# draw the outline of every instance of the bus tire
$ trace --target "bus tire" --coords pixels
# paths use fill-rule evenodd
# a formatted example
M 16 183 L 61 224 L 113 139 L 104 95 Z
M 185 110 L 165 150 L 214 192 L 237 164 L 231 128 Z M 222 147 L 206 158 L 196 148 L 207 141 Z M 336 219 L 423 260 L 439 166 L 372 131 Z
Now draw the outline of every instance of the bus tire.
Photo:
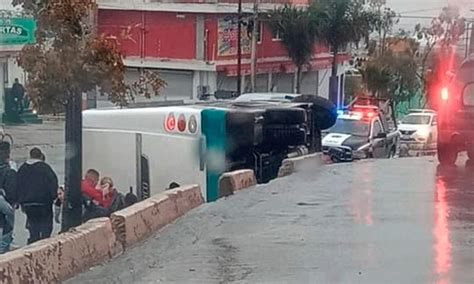
M 336 123 L 337 115 L 337 108 L 332 102 L 327 99 L 318 96 L 310 95 L 304 95 L 296 97 L 293 101 L 296 102 L 302 102 L 311 103 L 314 114 L 315 125 L 316 123 L 322 131 L 331 127 Z

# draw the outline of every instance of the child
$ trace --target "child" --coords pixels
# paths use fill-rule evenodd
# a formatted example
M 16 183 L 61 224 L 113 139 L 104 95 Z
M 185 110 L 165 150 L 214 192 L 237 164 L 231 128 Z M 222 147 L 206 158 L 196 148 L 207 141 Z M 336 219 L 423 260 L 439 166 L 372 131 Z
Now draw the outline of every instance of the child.
M 54 218 L 56 223 L 61 223 L 60 217 L 61 213 L 61 207 L 64 201 L 65 192 L 64 191 L 64 187 L 62 186 L 60 186 L 58 190 L 58 196 L 54 203 Z

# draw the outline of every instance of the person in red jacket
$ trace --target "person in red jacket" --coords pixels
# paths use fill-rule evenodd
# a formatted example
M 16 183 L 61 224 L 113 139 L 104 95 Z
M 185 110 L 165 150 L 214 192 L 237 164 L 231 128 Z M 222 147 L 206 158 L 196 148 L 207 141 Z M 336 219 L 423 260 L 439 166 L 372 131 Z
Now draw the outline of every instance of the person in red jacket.
M 81 182 L 81 189 L 84 196 L 92 200 L 95 204 L 106 208 L 107 206 L 107 200 L 105 200 L 104 193 L 101 189 L 97 188 L 97 187 L 99 180 L 99 175 L 98 171 L 93 169 L 89 169 L 86 174 L 84 178 Z

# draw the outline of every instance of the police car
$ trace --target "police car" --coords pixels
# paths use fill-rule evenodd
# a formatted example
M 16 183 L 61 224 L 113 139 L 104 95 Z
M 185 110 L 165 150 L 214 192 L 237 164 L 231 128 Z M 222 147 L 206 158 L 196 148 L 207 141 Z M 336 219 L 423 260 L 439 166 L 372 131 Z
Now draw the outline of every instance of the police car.
M 342 112 L 338 117 L 335 125 L 331 128 L 322 140 L 323 153 L 329 155 L 334 162 L 349 162 L 355 159 L 376 158 L 390 158 L 395 156 L 397 152 L 400 139 L 400 133 L 396 129 L 396 125 L 390 117 L 376 105 L 353 105 L 347 110 Z

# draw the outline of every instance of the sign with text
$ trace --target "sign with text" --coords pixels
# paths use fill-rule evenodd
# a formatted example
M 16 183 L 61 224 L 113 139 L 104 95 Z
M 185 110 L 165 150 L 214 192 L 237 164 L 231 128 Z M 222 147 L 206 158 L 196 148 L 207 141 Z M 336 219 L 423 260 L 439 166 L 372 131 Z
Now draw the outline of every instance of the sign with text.
M 13 18 L 0 18 L 0 45 L 18 45 L 31 44 L 35 43 L 35 39 L 36 23 L 33 18 L 21 17 L 17 17 Z
M 237 44 L 238 24 L 238 20 L 237 16 L 226 16 L 218 19 L 218 56 L 233 56 L 237 55 Z M 245 27 L 242 27 L 241 32 L 242 54 L 249 54 L 251 50 L 251 39 L 249 36 Z

